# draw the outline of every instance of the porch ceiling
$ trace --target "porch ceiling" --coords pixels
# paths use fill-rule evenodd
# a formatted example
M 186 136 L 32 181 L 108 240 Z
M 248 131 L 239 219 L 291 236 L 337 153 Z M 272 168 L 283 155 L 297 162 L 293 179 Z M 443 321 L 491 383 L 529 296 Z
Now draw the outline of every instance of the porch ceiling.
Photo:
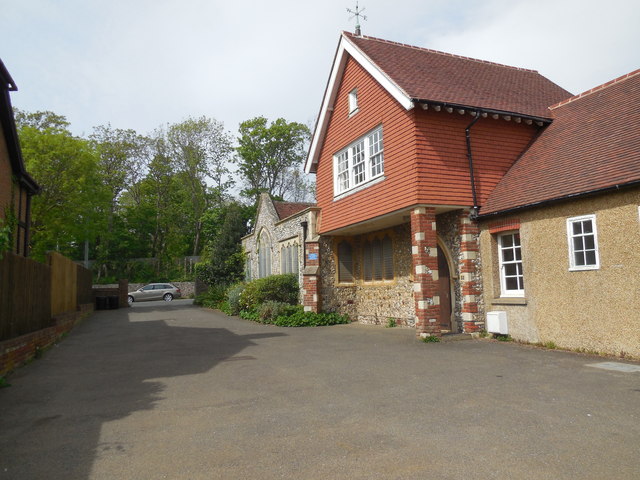
M 405 223 L 410 222 L 410 213 L 413 209 L 423 207 L 432 207 L 436 209 L 436 215 L 455 210 L 459 210 L 464 207 L 459 206 L 437 205 L 416 205 L 402 209 L 361 222 L 349 225 L 341 228 L 326 232 L 321 232 L 321 235 L 334 236 L 346 236 L 357 235 L 380 230 L 388 228 Z

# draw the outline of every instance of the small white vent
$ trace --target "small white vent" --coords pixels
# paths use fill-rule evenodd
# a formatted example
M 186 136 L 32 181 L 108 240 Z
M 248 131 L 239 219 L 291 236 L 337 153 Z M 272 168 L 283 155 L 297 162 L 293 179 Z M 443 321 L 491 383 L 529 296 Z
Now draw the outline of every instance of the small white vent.
M 492 311 L 487 313 L 487 330 L 489 333 L 508 334 L 507 313 L 504 311 Z

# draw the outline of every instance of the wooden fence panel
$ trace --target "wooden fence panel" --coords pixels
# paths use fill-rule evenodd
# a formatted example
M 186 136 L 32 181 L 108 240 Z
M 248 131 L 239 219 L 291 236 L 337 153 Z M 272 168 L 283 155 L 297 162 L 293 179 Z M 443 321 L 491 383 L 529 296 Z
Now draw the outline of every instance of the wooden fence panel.
M 56 252 L 50 252 L 48 255 L 48 262 L 51 268 L 51 314 L 55 316 L 59 314 L 71 311 L 75 311 L 77 306 L 77 264 L 67 258 Z
M 51 326 L 51 271 L 50 267 L 27 258 L 10 253 L 5 253 L 0 262 L 0 340 L 6 340 Z
M 77 305 L 88 304 L 93 303 L 92 280 L 93 281 L 92 275 L 91 271 L 77 264 L 77 273 L 76 277 L 77 281 Z

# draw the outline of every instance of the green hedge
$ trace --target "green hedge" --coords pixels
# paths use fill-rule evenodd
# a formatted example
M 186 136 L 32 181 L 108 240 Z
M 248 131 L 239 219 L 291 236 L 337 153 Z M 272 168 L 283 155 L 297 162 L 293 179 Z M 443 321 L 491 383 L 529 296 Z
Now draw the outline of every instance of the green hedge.
M 245 289 L 240 293 L 239 304 L 240 310 L 256 310 L 260 304 L 270 301 L 280 302 L 292 305 L 295 305 L 298 301 L 299 289 L 297 276 L 290 274 L 284 274 L 280 275 L 274 275 L 254 280 L 246 284 Z
M 325 326 L 350 323 L 349 317 L 333 313 L 323 313 L 305 312 L 302 306 L 297 303 L 299 294 L 297 276 L 290 274 L 268 276 L 248 283 L 237 283 L 230 286 L 218 285 L 210 287 L 207 293 L 198 296 L 194 302 L 205 307 L 219 309 L 230 315 L 238 315 L 243 319 L 285 327 L 298 327 Z

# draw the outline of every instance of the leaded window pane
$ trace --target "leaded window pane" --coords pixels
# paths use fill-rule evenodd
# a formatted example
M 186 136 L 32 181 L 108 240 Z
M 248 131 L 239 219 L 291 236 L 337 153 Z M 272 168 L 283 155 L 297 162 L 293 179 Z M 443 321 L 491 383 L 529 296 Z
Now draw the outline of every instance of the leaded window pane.
M 353 262 L 352 247 L 347 241 L 343 241 L 338 244 L 338 281 L 341 282 L 349 283 L 353 282 Z
M 382 246 L 383 254 L 384 280 L 391 280 L 394 278 L 393 259 L 393 247 L 392 240 L 388 235 L 384 237 Z

